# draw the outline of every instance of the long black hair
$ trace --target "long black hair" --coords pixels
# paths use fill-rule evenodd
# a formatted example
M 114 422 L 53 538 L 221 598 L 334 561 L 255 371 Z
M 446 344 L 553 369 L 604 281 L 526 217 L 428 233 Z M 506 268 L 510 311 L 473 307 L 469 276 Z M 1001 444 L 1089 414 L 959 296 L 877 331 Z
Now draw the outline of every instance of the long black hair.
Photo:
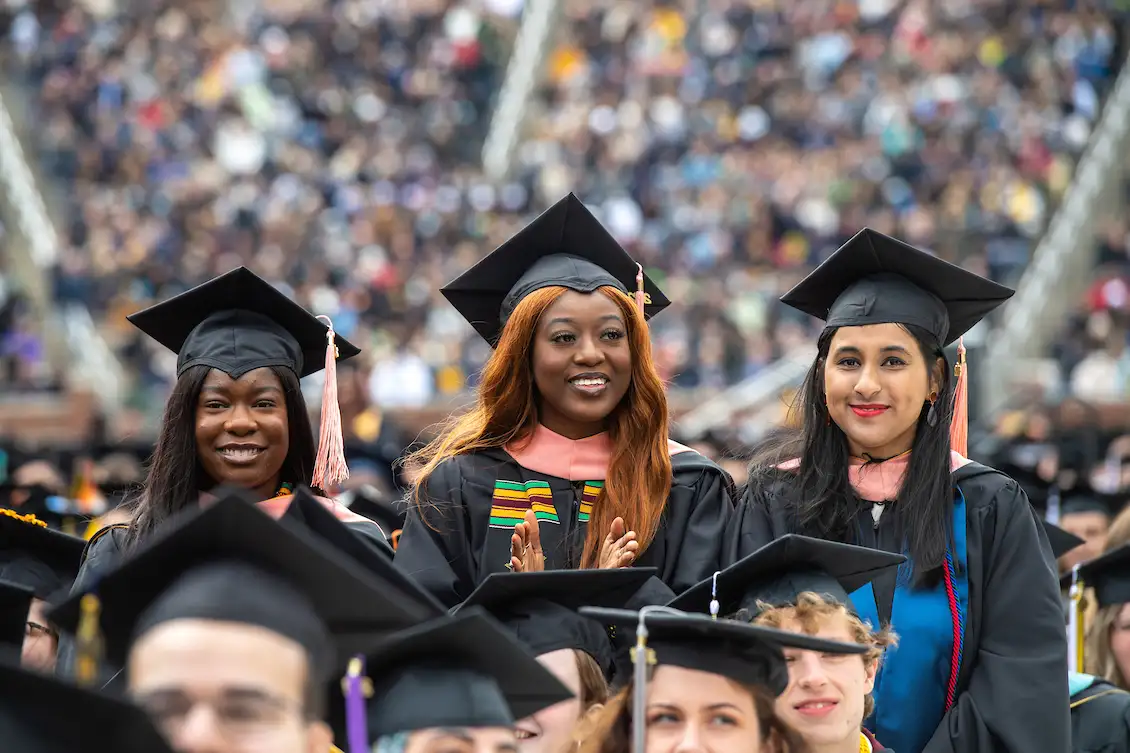
M 137 501 L 129 538 L 130 543 L 142 540 L 171 516 L 198 503 L 201 492 L 210 488 L 216 482 L 204 473 L 198 458 L 195 431 L 195 420 L 198 398 L 211 367 L 199 365 L 188 369 L 179 377 L 167 402 L 158 439 L 149 466 L 143 490 Z M 270 367 L 282 385 L 288 420 L 289 449 L 280 472 L 280 481 L 296 485 L 311 485 L 316 446 L 307 408 L 297 374 L 284 367 Z
M 802 421 L 801 429 L 780 433 L 763 443 L 755 452 L 750 467 L 750 488 L 773 483 L 781 477 L 780 464 L 799 459 L 799 466 L 795 475 L 795 494 L 786 495 L 787 513 L 803 534 L 826 539 L 852 543 L 856 518 L 864 504 L 856 497 L 848 476 L 850 454 L 846 434 L 833 422 L 828 421 L 824 388 L 824 372 L 831 342 L 837 328 L 826 328 L 818 340 L 818 353 L 791 408 Z M 936 359 L 942 359 L 941 388 L 935 404 L 937 420 L 933 427 L 927 419 L 929 404 L 925 402 L 918 419 L 906 476 L 897 497 L 898 520 L 918 582 L 928 584 L 939 578 L 951 532 L 953 495 L 949 430 L 953 415 L 954 380 L 950 379 L 950 366 L 936 337 L 915 325 L 900 325 L 914 337 L 926 362 L 928 375 L 933 375 Z

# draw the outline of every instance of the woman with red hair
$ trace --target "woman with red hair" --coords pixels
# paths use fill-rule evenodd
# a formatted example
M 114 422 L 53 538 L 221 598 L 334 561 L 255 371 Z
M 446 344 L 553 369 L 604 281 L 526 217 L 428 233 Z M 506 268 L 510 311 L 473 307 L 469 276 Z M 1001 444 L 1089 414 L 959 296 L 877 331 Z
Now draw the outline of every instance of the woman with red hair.
M 669 302 L 572 193 L 444 289 L 445 296 L 496 349 L 482 371 L 475 407 L 453 418 L 437 438 L 412 458 L 421 465 L 396 557 L 396 563 L 448 607 L 463 601 L 491 572 L 655 566 L 662 584 L 652 579 L 637 597 L 649 603 L 663 602 L 720 568 L 722 531 L 732 509 L 733 485 L 728 475 L 710 460 L 668 439 L 669 423 L 664 387 L 655 370 L 646 319 Z

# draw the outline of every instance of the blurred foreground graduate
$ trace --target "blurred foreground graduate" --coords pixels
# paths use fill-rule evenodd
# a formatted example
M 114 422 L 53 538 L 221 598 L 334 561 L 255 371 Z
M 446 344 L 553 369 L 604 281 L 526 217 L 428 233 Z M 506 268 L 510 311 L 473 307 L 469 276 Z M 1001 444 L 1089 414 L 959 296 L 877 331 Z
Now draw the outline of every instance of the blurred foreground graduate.
M 1068 633 L 1072 640 L 1069 679 L 1073 753 L 1127 753 L 1130 749 L 1130 692 L 1102 676 L 1096 676 L 1102 664 L 1113 665 L 1111 650 L 1102 650 L 1102 643 L 1094 633 L 1084 652 L 1083 619 L 1085 586 L 1092 588 L 1089 593 L 1098 603 L 1101 615 L 1107 607 L 1121 608 L 1123 602 L 1130 602 L 1130 545 L 1126 545 L 1080 566 L 1067 576 L 1070 586 Z M 1049 536 L 1055 546 L 1058 540 L 1062 547 L 1054 552 L 1058 557 L 1085 542 L 1062 530 L 1062 537 Z M 1092 628 L 1093 633 L 1104 632 L 1107 646 L 1115 639 L 1113 632 L 1119 627 Z M 1092 675 L 1084 672 L 1084 664 Z
M 586 725 L 602 708 L 608 697 L 614 654 L 611 639 L 603 624 L 576 612 L 582 606 L 619 608 L 624 606 L 655 572 L 653 568 L 627 568 L 615 570 L 558 571 L 526 573 L 497 573 L 490 575 L 458 610 L 474 607 L 484 608 L 523 643 L 575 696 L 516 722 L 520 753 L 561 753 L 576 747 Z
M 185 512 L 174 521 L 177 527 L 154 536 L 117 569 L 105 575 L 93 591 L 75 596 L 52 612 L 50 619 L 77 638 L 79 679 L 88 681 L 101 654 L 113 666 L 124 667 L 125 692 L 147 710 L 177 750 L 222 753 L 327 753 L 332 737 L 325 719 L 330 683 L 341 675 L 349 656 L 364 651 L 393 632 L 412 625 L 434 613 L 396 587 L 396 579 L 382 580 L 301 529 L 273 520 L 249 502 L 230 495 L 204 510 Z
M 484 368 L 475 407 L 457 418 L 409 462 L 423 461 L 395 562 L 449 607 L 461 602 L 492 572 L 655 566 L 659 573 L 640 596 L 644 603 L 662 603 L 719 568 L 723 528 L 733 508 L 733 485 L 728 475 L 710 460 L 669 440 L 669 418 L 664 388 L 654 366 L 646 319 L 669 305 L 667 300 L 578 199 L 570 194 L 445 288 L 442 293 L 495 349 Z
M 679 609 L 712 612 L 761 625 L 828 640 L 862 645 L 867 652 L 852 657 L 790 647 L 784 649 L 790 681 L 775 703 L 777 715 L 801 737 L 811 753 L 847 753 L 887 751 L 863 726 L 863 720 L 872 713 L 874 682 L 883 655 L 895 639 L 888 629 L 874 629 L 858 617 L 848 595 L 883 573 L 894 573 L 907 558 L 898 554 L 790 534 L 776 540 L 681 595 L 670 605 Z
M 859 233 L 782 298 L 783 302 L 826 321 L 817 354 L 793 408 L 803 425 L 756 452 L 739 516 L 730 532 L 734 557 L 743 557 L 783 534 L 796 533 L 905 554 L 910 562 L 896 574 L 883 574 L 850 596 L 859 616 L 876 627 L 891 626 L 901 643 L 880 668 L 874 691 L 875 713 L 866 724 L 879 740 L 901 753 L 1004 753 L 1058 753 L 1069 748 L 1068 695 L 1064 672 L 1067 651 L 1057 579 L 1047 562 L 1048 541 L 1021 488 L 1009 477 L 965 458 L 965 363 L 959 354 L 957 385 L 942 350 L 1010 296 L 1012 291 L 867 228 Z
M 26 623 L 26 636 L 22 643 L 22 662 L 26 667 L 50 673 L 55 670 L 58 636 L 45 617 L 49 606 L 65 598 L 79 569 L 85 542 L 80 538 L 51 529 L 42 521 L 31 515 L 19 515 L 10 510 L 0 510 L 0 579 L 25 587 L 31 591 L 33 598 L 24 616 Z
M 666 753 L 701 750 L 713 753 L 793 753 L 806 750 L 796 734 L 775 714 L 774 701 L 788 686 L 788 669 L 782 650 L 788 646 L 841 655 L 862 654 L 866 648 L 709 616 L 684 613 L 669 607 L 645 607 L 641 612 L 585 607 L 579 612 L 636 637 L 631 681 L 609 701 L 592 725 L 580 747 L 582 753 Z
M 156 445 L 131 524 L 106 527 L 91 539 L 75 588 L 87 587 L 127 551 L 146 539 L 171 516 L 197 505 L 203 494 L 224 485 L 246 489 L 271 516 L 280 517 L 286 510 L 296 487 L 330 488 L 340 480 L 344 468 L 336 394 L 336 360 L 352 357 L 359 350 L 261 278 L 241 267 L 129 317 L 134 325 L 177 354 L 177 381 L 169 398 Z M 327 367 L 321 438 L 317 447 L 298 380 Z M 376 525 L 326 498 L 323 503 L 360 535 L 383 547 L 385 538 Z M 60 645 L 60 670 L 70 672 L 71 645 L 65 640 Z
M 471 607 L 453 616 L 444 616 L 402 632 L 350 663 L 345 695 L 330 711 L 335 734 L 343 750 L 353 753 L 444 753 L 454 750 L 464 753 L 518 753 L 514 721 L 569 700 L 571 694 L 516 638 L 479 608 Z

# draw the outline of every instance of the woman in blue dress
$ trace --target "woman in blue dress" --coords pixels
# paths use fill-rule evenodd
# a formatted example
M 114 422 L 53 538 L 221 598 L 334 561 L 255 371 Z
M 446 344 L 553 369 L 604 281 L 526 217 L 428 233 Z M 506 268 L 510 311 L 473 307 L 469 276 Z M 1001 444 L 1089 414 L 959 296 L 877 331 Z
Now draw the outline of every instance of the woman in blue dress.
M 826 321 L 816 356 L 794 406 L 802 428 L 780 434 L 754 453 L 747 490 L 729 532 L 729 555 L 738 559 L 789 532 L 907 554 L 908 563 L 850 594 L 856 613 L 876 627 L 889 625 L 902 637 L 899 647 L 888 654 L 874 686 L 875 710 L 864 725 L 888 746 L 903 753 L 1043 753 L 1059 753 L 1070 748 L 1064 622 L 1056 576 L 1048 564 L 1048 541 L 1020 486 L 1004 474 L 964 458 L 951 447 L 951 427 L 964 437 L 963 407 L 954 419 L 957 382 L 942 350 L 1010 296 L 1012 291 L 879 233 L 864 228 L 784 297 L 783 302 Z

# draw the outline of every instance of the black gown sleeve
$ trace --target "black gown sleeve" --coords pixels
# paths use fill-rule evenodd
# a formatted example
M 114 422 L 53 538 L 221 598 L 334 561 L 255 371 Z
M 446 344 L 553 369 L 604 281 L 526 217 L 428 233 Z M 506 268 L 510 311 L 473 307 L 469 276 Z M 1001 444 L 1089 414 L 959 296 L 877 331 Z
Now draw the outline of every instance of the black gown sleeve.
M 124 525 L 116 525 L 101 530 L 88 542 L 79 571 L 69 594 L 76 595 L 91 589 L 103 575 L 114 569 L 125 557 L 125 541 L 128 528 Z M 75 648 L 74 637 L 68 634 L 60 634 L 56 657 L 56 675 L 70 680 L 74 676 Z M 100 670 L 100 680 L 107 689 L 118 689 L 122 686 L 117 680 L 120 668 L 104 665 Z
M 776 539 L 790 532 L 783 512 L 782 497 L 787 491 L 784 481 L 758 482 L 750 481 L 724 534 L 723 565 L 728 566 L 749 555 Z
M 459 604 L 473 592 L 476 585 L 476 569 L 471 547 L 468 505 L 463 493 L 464 485 L 458 456 L 438 465 L 421 489 L 421 498 L 424 502 L 424 514 L 414 502 L 410 502 L 393 563 L 403 572 L 413 577 L 420 586 L 448 609 Z
M 925 753 L 1061 753 L 1071 748 L 1069 713 L 1066 634 L 1058 584 L 1045 559 L 1043 533 L 1034 512 L 1016 482 L 994 473 L 992 486 L 982 483 L 962 487 L 968 503 L 968 559 L 970 587 L 970 618 L 977 642 L 975 651 L 965 659 L 970 670 L 952 709 L 945 715 L 925 749 Z M 975 501 L 976 490 L 996 488 L 987 504 Z

